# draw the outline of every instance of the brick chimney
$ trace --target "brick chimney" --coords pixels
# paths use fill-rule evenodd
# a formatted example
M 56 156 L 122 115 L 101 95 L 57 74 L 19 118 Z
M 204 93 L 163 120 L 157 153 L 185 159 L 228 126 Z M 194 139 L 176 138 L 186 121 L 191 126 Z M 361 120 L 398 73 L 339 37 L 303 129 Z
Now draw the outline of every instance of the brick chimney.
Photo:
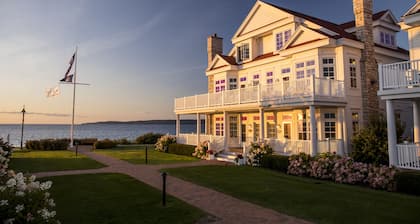
M 379 112 L 379 99 L 377 95 L 377 92 L 379 88 L 378 84 L 378 74 L 377 65 L 375 57 L 373 33 L 373 21 L 372 17 L 373 11 L 373 0 L 353 0 L 353 6 L 355 18 L 356 31 L 356 35 L 359 40 L 364 43 L 364 48 L 362 52 L 360 63 L 362 96 L 362 114 L 363 124 L 367 124 L 369 118 Z
M 214 57 L 218 54 L 222 54 L 223 52 L 223 38 L 217 36 L 217 34 L 215 33 L 207 38 L 207 43 L 208 61 L 208 65 L 209 67 Z

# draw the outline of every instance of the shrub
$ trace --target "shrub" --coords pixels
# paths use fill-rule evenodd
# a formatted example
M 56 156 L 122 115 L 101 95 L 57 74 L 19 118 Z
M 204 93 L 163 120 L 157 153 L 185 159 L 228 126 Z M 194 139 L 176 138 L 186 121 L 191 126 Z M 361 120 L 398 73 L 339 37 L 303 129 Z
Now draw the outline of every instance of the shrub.
M 261 167 L 280 171 L 286 173 L 289 165 L 289 158 L 288 156 L 276 155 L 267 155 L 263 157 L 261 161 Z
M 271 155 L 273 151 L 269 144 L 263 143 L 255 143 L 251 142 L 250 146 L 249 146 L 247 152 L 248 150 L 247 156 L 248 160 L 247 163 L 253 166 L 260 166 L 261 162 L 261 159 L 266 155 Z
M 206 159 L 207 157 L 208 148 L 209 144 L 209 141 L 205 141 L 196 146 L 194 151 L 191 155 L 194 157 L 196 157 L 202 159 Z
M 99 140 L 96 138 L 84 138 L 82 139 L 76 139 L 74 140 L 74 144 L 83 145 L 92 145 L 92 146 Z M 69 140 L 68 140 L 69 142 L 71 141 Z
M 69 141 L 66 139 L 42 139 L 40 140 L 30 140 L 26 141 L 25 145 L 27 149 L 34 150 L 67 150 L 67 149 L 69 145 Z
M 389 161 L 388 153 L 387 132 L 387 126 L 385 118 L 382 116 L 375 116 L 370 119 L 367 127 L 359 131 L 359 133 L 353 138 L 352 143 L 352 150 L 351 157 L 353 157 L 355 161 L 360 162 L 378 165 L 388 165 Z M 400 121 L 396 121 L 397 135 L 400 141 L 404 128 Z
M 55 203 L 48 191 L 52 185 L 52 181 L 42 182 L 36 181 L 36 177 L 34 175 L 25 177 L 22 173 L 16 173 L 12 170 L 8 170 L 8 165 L 9 159 L 5 157 L 8 156 L 8 152 L 0 148 L 0 223 L 33 223 L 37 224 L 46 223 L 60 223 L 56 218 L 56 212 L 54 211 Z
M 132 142 L 125 138 L 121 138 L 121 139 L 114 140 L 115 143 L 119 145 L 128 145 L 132 144 Z
M 165 152 L 167 152 L 168 148 L 170 144 L 176 143 L 176 138 L 169 135 L 165 135 L 161 137 L 160 137 L 155 145 L 155 150 Z
M 136 143 L 139 144 L 156 144 L 159 139 L 164 135 L 159 133 L 154 133 L 150 132 L 142 135 L 136 138 Z
M 398 172 L 395 176 L 396 187 L 396 191 L 404 193 L 416 195 L 420 195 L 420 172 L 416 171 L 405 171 L 401 172 Z
M 94 148 L 95 149 L 108 149 L 116 147 L 117 143 L 112 140 L 108 139 L 103 139 L 105 140 L 100 140 L 96 142 L 95 141 Z
M 310 176 L 313 177 L 320 179 L 332 179 L 333 175 L 333 169 L 335 165 L 335 160 L 340 157 L 333 153 L 321 153 L 314 158 L 314 160 L 310 161 Z
M 288 168 L 287 173 L 290 174 L 298 176 L 309 176 L 310 171 L 311 173 L 310 163 L 311 159 L 310 155 L 304 153 L 300 153 L 300 154 L 290 156 L 289 159 L 289 164 Z
M 191 145 L 189 145 L 173 143 L 174 144 L 170 144 L 168 148 L 168 153 L 171 153 L 179 155 L 184 155 L 191 156 L 195 149 L 195 146 Z
M 7 142 L 3 141 L 3 138 L 0 138 L 0 148 L 3 148 L 1 149 L 7 152 L 5 155 L 6 158 L 9 158 L 12 152 L 12 146 Z

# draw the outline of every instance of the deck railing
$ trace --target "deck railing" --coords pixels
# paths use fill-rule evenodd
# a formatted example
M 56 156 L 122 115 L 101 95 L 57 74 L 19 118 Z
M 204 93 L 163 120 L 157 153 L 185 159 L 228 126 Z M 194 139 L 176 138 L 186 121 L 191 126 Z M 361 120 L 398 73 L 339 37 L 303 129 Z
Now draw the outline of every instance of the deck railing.
M 409 61 L 397 63 L 389 64 L 381 64 L 378 66 L 379 72 L 379 79 L 380 91 L 392 89 L 410 88 L 415 87 L 420 87 L 420 60 L 412 60 L 414 61 Z
M 397 147 L 397 156 L 398 160 L 397 162 L 397 166 L 403 168 L 420 170 L 420 160 L 419 162 L 420 156 L 420 146 L 415 144 L 398 144 Z
M 319 78 L 310 77 L 287 82 L 280 82 L 275 84 L 259 85 L 249 87 L 230 90 L 214 93 L 208 93 L 192 96 L 177 98 L 175 100 L 175 110 L 195 109 L 204 108 L 252 103 L 258 103 L 266 101 L 284 102 L 289 101 L 296 101 L 303 102 L 307 100 L 313 100 L 313 98 L 318 96 L 325 97 L 344 97 L 344 82 L 338 80 Z

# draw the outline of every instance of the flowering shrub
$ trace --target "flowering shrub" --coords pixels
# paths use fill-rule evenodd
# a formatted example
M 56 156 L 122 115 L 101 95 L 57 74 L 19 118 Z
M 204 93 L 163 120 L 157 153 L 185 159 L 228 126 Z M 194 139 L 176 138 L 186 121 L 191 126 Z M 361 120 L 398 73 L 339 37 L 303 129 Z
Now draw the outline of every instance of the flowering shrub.
M 342 158 L 333 154 L 322 154 L 314 158 L 312 158 L 308 155 L 301 153 L 302 154 L 290 156 L 289 161 L 288 174 L 300 176 L 308 176 L 320 179 L 331 180 L 340 183 L 364 185 L 367 185 L 375 189 L 381 189 L 391 191 L 395 190 L 395 184 L 394 177 L 396 173 L 396 169 L 392 167 L 390 168 L 384 165 L 378 166 L 359 162 L 355 162 L 352 158 L 348 157 Z
M 167 152 L 168 148 L 170 144 L 176 143 L 176 138 L 172 136 L 168 135 L 163 135 L 165 136 L 160 137 L 155 145 L 155 149 L 158 151 L 165 152 Z
M 265 143 L 255 143 L 251 142 L 249 147 L 247 151 L 248 164 L 252 165 L 253 166 L 260 166 L 262 157 L 265 155 L 269 155 L 272 154 L 273 150 L 272 150 L 271 146 Z
M 55 218 L 56 213 L 53 209 L 55 206 L 54 200 L 50 196 L 48 191 L 52 185 L 52 181 L 42 182 L 37 181 L 35 176 L 26 177 L 21 173 L 16 173 L 12 170 L 7 170 L 9 160 L 5 157 L 8 153 L 1 148 L 0 149 L 0 215 L 1 213 L 0 222 L 5 223 L 61 223 Z
M 207 154 L 209 150 L 208 151 L 209 141 L 203 141 L 205 142 L 201 142 L 196 148 L 195 146 L 195 150 L 192 154 L 192 156 L 202 159 L 206 159 L 207 158 Z

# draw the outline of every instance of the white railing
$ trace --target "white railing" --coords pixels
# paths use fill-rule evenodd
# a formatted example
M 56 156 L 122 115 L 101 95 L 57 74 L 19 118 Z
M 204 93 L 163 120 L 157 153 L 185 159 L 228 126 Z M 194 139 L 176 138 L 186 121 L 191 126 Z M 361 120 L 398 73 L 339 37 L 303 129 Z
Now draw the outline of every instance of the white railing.
M 397 63 L 389 64 L 381 64 L 378 66 L 379 72 L 379 80 L 380 90 L 396 89 L 405 88 L 420 87 L 420 60 L 412 60 L 414 61 L 409 61 Z
M 413 144 L 398 144 L 397 147 L 397 159 L 398 157 L 397 165 L 398 167 L 410 169 L 420 170 L 420 160 L 419 162 L 420 156 L 420 146 Z
M 216 93 L 209 93 L 175 99 L 175 110 L 195 109 L 222 106 L 243 104 L 252 103 L 258 103 L 266 101 L 273 101 L 276 103 L 295 101 L 303 102 L 314 99 L 314 97 L 344 97 L 344 82 L 338 80 L 309 77 L 287 82 L 287 84 L 282 82 L 274 84 L 253 86 L 245 88 L 241 88 L 232 90 L 228 90 Z
M 273 149 L 273 153 L 280 154 L 285 154 L 289 155 L 294 154 L 298 154 L 302 152 L 308 154 L 312 153 L 311 152 L 311 142 L 308 140 L 289 140 L 269 139 L 265 139 L 265 143 L 266 141 Z
M 328 140 L 318 140 L 318 153 L 327 153 L 327 152 L 331 153 L 335 153 L 339 155 L 344 155 L 344 144 L 343 140 L 339 139 L 332 139 Z
M 210 143 L 210 148 L 214 149 L 216 151 L 222 151 L 224 148 L 224 137 L 222 136 L 218 136 L 210 135 L 200 134 L 200 142 L 209 141 Z M 177 143 L 191 145 L 198 145 L 197 142 L 197 134 L 193 133 L 191 134 L 181 134 L 177 137 L 175 136 L 177 140 Z

